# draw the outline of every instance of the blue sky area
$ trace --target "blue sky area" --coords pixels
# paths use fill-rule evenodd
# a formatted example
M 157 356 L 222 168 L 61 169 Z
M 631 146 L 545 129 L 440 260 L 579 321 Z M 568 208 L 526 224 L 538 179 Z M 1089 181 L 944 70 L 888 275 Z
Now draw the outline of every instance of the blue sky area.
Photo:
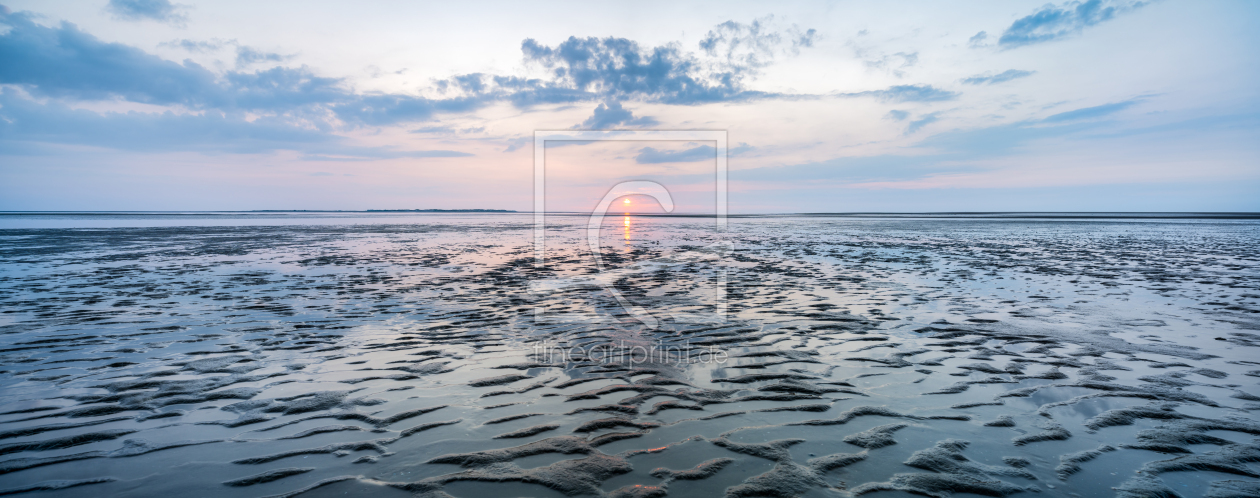
M 531 209 L 534 130 L 601 129 L 728 130 L 731 212 L 980 211 L 1260 211 L 1260 3 L 1247 1 L 799 2 L 781 6 L 748 2 L 459 2 L 449 5 L 415 2 L 108 1 L 9 2 L 0 8 L 0 210 L 189 210 L 463 208 Z M 618 179 L 650 178 L 686 193 L 712 182 L 713 143 L 652 143 L 556 152 L 554 208 L 580 209 Z

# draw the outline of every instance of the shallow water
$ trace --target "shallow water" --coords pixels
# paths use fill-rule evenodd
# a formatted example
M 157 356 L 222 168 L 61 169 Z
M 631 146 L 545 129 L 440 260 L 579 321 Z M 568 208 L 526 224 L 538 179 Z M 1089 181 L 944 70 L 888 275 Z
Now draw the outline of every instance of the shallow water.
M 591 257 L 581 216 L 550 217 L 543 265 L 535 262 L 532 215 L 297 214 L 191 215 L 6 215 L 0 222 L 0 491 L 67 496 L 232 496 L 377 494 L 381 496 L 795 496 L 1012 495 L 1038 491 L 1044 496 L 1256 496 L 1260 474 L 1260 330 L 1260 222 L 1242 220 L 1058 219 L 904 219 L 813 217 L 736 218 L 722 235 L 705 218 L 610 217 L 602 233 L 602 272 Z

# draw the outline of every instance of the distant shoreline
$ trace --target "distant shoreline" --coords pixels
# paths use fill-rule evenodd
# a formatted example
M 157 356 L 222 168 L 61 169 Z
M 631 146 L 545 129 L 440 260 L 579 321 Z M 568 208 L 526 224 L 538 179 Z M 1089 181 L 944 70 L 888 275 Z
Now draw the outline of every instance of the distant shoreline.
M 917 213 L 867 212 L 814 212 L 808 213 L 732 213 L 725 215 L 731 219 L 781 218 L 919 219 L 1056 220 L 1104 220 L 1108 219 L 1143 220 L 1260 220 L 1260 212 L 939 212 Z M 529 215 L 534 212 L 499 209 L 370 209 L 366 210 L 257 210 L 235 211 L 0 211 L 0 216 L 191 216 L 223 216 L 299 214 L 403 214 L 407 213 L 426 214 L 506 214 Z M 643 218 L 716 218 L 713 213 L 665 213 L 635 212 L 633 216 Z M 546 216 L 571 217 L 589 217 L 591 213 L 572 211 L 547 211 Z
M 496 209 L 368 209 L 363 211 L 329 210 L 253 210 L 245 212 L 414 212 L 437 213 L 514 213 L 518 212 L 514 210 Z

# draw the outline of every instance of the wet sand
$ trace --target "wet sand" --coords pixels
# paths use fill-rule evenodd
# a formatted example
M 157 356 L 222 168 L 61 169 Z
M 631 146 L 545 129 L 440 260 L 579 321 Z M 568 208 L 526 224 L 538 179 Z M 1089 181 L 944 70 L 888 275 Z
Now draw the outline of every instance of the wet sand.
M 609 218 L 600 273 L 586 248 L 584 219 L 558 217 L 548 234 L 545 266 L 535 267 L 530 216 L 492 215 L 377 217 L 348 220 L 318 218 L 175 221 L 160 216 L 99 223 L 93 228 L 0 228 L 0 493 L 39 496 L 599 496 L 1186 496 L 1260 496 L 1260 222 L 1229 220 L 736 218 L 723 238 L 702 218 Z M 650 328 L 619 304 L 618 297 L 655 319 Z

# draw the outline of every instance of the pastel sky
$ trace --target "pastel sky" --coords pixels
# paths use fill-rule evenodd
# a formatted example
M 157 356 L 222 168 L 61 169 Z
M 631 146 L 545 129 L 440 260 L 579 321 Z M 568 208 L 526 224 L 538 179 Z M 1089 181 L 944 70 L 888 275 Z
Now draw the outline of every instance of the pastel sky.
M 533 203 L 533 138 L 535 130 L 728 130 L 731 212 L 1116 211 L 1260 211 L 1260 1 L 1154 1 L 800 2 L 412 2 L 48 0 L 7 2 L 0 12 L 0 210 L 187 210 L 481 208 L 531 210 Z M 587 210 L 618 180 L 657 180 L 676 194 L 679 211 L 712 211 L 714 144 L 611 142 L 548 147 L 548 210 Z

